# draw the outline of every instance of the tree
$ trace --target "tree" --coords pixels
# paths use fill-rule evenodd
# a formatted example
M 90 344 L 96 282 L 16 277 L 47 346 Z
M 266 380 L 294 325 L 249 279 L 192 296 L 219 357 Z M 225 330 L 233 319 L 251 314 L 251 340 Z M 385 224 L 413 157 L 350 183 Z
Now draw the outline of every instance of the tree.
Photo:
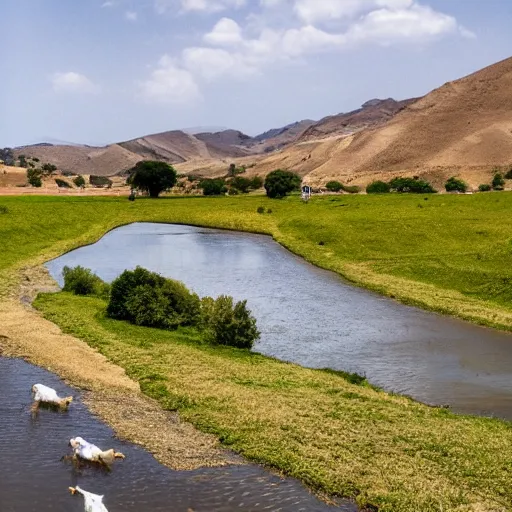
M 251 181 L 251 189 L 256 190 L 257 190 L 263 187 L 264 182 L 262 178 L 259 176 L 255 176 Z
M 224 180 L 220 179 L 206 179 L 199 182 L 199 186 L 203 191 L 204 196 L 211 196 L 222 195 L 226 193 L 227 189 Z
M 137 163 L 135 167 L 130 172 L 130 176 L 127 181 L 132 187 L 148 193 L 151 198 L 157 198 L 161 193 L 170 189 L 177 183 L 177 174 L 173 167 L 165 162 L 153 161 L 142 161 Z
M 18 157 L 19 161 L 19 166 L 25 168 L 27 168 L 28 164 L 25 155 L 21 155 Z
M 80 175 L 73 179 L 73 183 L 74 183 L 76 187 L 83 188 L 84 188 L 86 183 L 84 178 Z
M 44 163 L 41 168 L 43 172 L 44 175 L 50 176 L 55 172 L 57 171 L 57 167 L 55 165 L 48 163 Z
M 230 177 L 234 177 L 236 174 L 236 165 L 235 163 L 231 163 L 229 167 L 228 174 Z
M 38 188 L 42 186 L 42 174 L 40 170 L 38 169 L 29 168 L 28 170 L 27 168 L 27 180 L 30 185 Z
M 326 185 L 327 190 L 331 191 L 332 192 L 340 192 L 344 188 L 342 183 L 338 181 L 329 181 Z
M 505 183 L 505 181 L 502 174 L 498 172 L 494 176 L 492 182 L 492 186 L 494 190 L 503 190 Z
M 376 180 L 369 184 L 366 188 L 367 195 L 368 194 L 374 194 L 389 193 L 390 191 L 390 185 L 384 181 Z
M 452 177 L 447 180 L 445 184 L 445 188 L 447 192 L 455 191 L 464 193 L 465 192 L 466 192 L 468 187 L 466 183 L 462 180 L 458 179 L 454 177 Z
M 487 184 L 480 184 L 478 188 L 480 192 L 487 192 L 492 190 L 492 189 L 491 185 Z
M 264 185 L 268 197 L 273 198 L 283 198 L 289 193 L 300 188 L 301 182 L 301 177 L 291 171 L 275 170 L 267 175 Z
M 511 180 L 512 178 L 512 167 L 510 167 L 510 168 L 506 173 L 504 177 L 506 179 Z
M 392 179 L 389 183 L 390 189 L 400 193 L 434 193 L 436 192 L 432 186 L 427 182 L 418 178 L 400 177 Z
M 230 183 L 231 187 L 241 192 L 242 193 L 248 193 L 252 183 L 250 179 L 244 177 L 238 176 L 234 178 L 233 178 L 231 182 Z

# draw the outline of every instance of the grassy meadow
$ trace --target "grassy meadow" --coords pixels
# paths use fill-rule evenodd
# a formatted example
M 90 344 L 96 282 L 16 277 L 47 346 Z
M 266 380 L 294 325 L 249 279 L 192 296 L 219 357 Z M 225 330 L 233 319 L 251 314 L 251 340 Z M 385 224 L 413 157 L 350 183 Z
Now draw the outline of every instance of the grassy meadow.
M 171 332 L 143 328 L 105 318 L 103 300 L 60 293 L 40 295 L 35 304 L 48 319 L 99 350 L 141 384 L 142 390 L 204 431 L 215 434 L 224 443 L 249 458 L 299 478 L 315 490 L 355 498 L 362 505 L 372 505 L 382 511 L 512 511 L 512 424 L 493 419 L 460 416 L 371 388 L 367 383 L 354 384 L 342 374 L 303 368 L 244 351 L 204 345 L 190 329 Z M 512 331 L 512 224 L 507 221 L 512 205 L 511 193 L 490 193 L 467 196 L 437 195 L 333 196 L 319 197 L 304 205 L 297 196 L 274 202 L 261 196 L 210 198 L 137 199 L 133 204 L 122 198 L 2 197 L 0 207 L 0 291 L 5 295 L 16 286 L 22 267 L 35 265 L 78 246 L 95 241 L 111 228 L 135 221 L 172 222 L 266 233 L 288 248 L 319 266 L 333 270 L 357 283 L 406 302 Z M 261 205 L 267 213 L 256 213 Z

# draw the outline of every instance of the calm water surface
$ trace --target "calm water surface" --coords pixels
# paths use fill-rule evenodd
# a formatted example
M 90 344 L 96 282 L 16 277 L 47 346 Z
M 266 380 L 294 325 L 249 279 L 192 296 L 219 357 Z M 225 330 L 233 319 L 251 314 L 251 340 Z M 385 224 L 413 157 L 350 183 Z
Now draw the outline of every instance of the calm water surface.
M 83 498 L 69 495 L 68 487 L 78 485 L 88 491 L 106 495 L 104 500 L 109 512 L 188 512 L 280 511 L 284 512 L 341 510 L 355 512 L 356 508 L 351 503 L 335 507 L 324 504 L 313 496 L 298 482 L 292 479 L 282 479 L 254 465 L 238 466 L 183 472 L 173 471 L 161 465 L 146 451 L 134 445 L 116 440 L 111 429 L 93 417 L 81 402 L 79 394 L 50 373 L 19 360 L 0 358 L 0 512 L 78 512 L 84 510 Z M 60 461 L 62 456 L 70 453 L 68 440 L 78 435 L 105 448 L 112 447 L 126 455 L 126 459 L 115 463 L 110 472 L 91 467 L 76 468 L 70 463 Z M 63 396 L 74 395 L 75 399 L 68 412 L 64 413 L 42 410 L 34 418 L 31 413 L 31 386 L 39 381 L 55 388 Z
M 90 268 L 105 280 L 112 280 L 124 270 L 140 265 L 169 277 L 181 280 L 200 295 L 230 294 L 239 299 L 248 299 L 248 304 L 257 318 L 262 337 L 255 347 L 256 351 L 305 366 L 353 371 L 366 375 L 372 383 L 431 404 L 448 404 L 456 411 L 512 418 L 512 335 L 481 327 L 407 306 L 345 283 L 334 274 L 318 269 L 291 254 L 268 237 L 178 225 L 136 223 L 112 231 L 96 244 L 78 249 L 47 264 L 52 276 L 62 283 L 62 267 L 80 265 Z

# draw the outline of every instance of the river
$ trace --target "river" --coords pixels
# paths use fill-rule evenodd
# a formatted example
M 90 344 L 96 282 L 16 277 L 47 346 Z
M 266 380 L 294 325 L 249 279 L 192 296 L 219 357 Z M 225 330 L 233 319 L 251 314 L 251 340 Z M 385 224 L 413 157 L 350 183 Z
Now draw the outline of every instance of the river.
M 404 305 L 347 283 L 334 274 L 317 268 L 292 254 L 266 236 L 167 224 L 136 223 L 113 230 L 95 244 L 75 250 L 47 264 L 52 275 L 62 284 L 62 267 L 81 265 L 91 269 L 105 280 L 111 281 L 124 270 L 138 265 L 182 281 L 201 296 L 227 294 L 246 300 L 258 321 L 262 336 L 253 349 L 264 354 L 310 367 L 351 371 L 366 375 L 371 382 L 388 390 L 409 395 L 425 403 L 450 406 L 455 411 L 512 419 L 512 335 Z

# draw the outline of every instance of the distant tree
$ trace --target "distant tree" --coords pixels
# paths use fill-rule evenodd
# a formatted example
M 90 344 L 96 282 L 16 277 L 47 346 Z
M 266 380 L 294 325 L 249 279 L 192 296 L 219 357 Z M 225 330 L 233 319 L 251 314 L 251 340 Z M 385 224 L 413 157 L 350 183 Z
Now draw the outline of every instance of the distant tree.
M 257 190 L 263 187 L 264 182 L 263 179 L 259 176 L 255 176 L 251 181 L 251 186 L 250 188 L 254 190 Z
M 230 186 L 235 189 L 242 193 L 248 193 L 250 188 L 251 188 L 252 182 L 250 179 L 244 177 L 238 176 L 234 178 L 233 178 L 231 182 L 230 181 Z
M 268 197 L 273 198 L 283 198 L 289 193 L 300 188 L 301 182 L 301 177 L 291 171 L 275 170 L 268 174 L 265 180 L 264 186 Z
M 397 192 L 402 193 L 434 193 L 436 192 L 432 186 L 428 182 L 421 180 L 417 177 L 412 178 L 404 177 L 398 177 L 393 179 L 389 183 L 390 189 Z
M 67 182 L 64 180 L 57 178 L 56 177 L 55 181 L 58 187 L 61 188 L 71 188 L 71 185 Z
M 57 167 L 53 164 L 48 163 L 44 163 L 41 168 L 43 172 L 44 175 L 49 176 L 50 176 L 57 171 Z
M 36 157 L 32 157 L 31 160 L 35 162 L 40 162 L 40 159 Z
M 27 180 L 30 185 L 38 188 L 42 186 L 42 174 L 40 170 L 38 169 L 29 168 L 28 170 L 27 168 Z
M 492 182 L 492 186 L 494 190 L 503 190 L 505 183 L 505 179 L 504 181 L 503 176 L 501 173 L 497 172 L 494 176 Z
M 454 177 L 451 177 L 446 181 L 445 186 L 446 191 L 449 192 L 455 191 L 464 193 L 465 192 L 466 192 L 468 187 L 467 183 L 462 180 L 458 179 Z
M 478 189 L 480 192 L 484 192 L 491 191 L 492 189 L 491 185 L 489 184 L 480 184 L 478 188 Z
M 366 188 L 367 195 L 368 194 L 376 194 L 389 193 L 391 188 L 389 184 L 383 181 L 377 180 L 369 184 Z
M 326 185 L 327 190 L 331 191 L 332 192 L 340 192 L 344 188 L 342 183 L 338 181 L 329 181 Z
M 13 152 L 11 148 L 3 148 L 5 149 L 0 149 L 0 159 L 3 160 L 4 164 L 8 166 L 12 166 L 15 164 L 15 160 Z
M 228 174 L 230 177 L 234 177 L 236 174 L 236 165 L 235 163 L 231 163 L 229 167 Z
M 95 187 L 106 187 L 110 188 L 112 185 L 112 181 L 108 178 L 104 176 L 89 175 L 89 183 Z
M 85 179 L 83 178 L 84 177 L 80 175 L 73 179 L 73 183 L 74 183 L 76 187 L 80 188 L 84 188 L 86 184 Z
M 19 166 L 25 168 L 29 167 L 28 166 L 27 160 L 25 155 L 20 155 L 18 158 L 19 162 Z
M 220 179 L 206 179 L 199 182 L 199 186 L 203 191 L 204 196 L 211 196 L 222 195 L 227 192 L 227 188 L 224 180 Z
M 161 193 L 170 189 L 177 183 L 177 174 L 174 168 L 170 165 L 164 162 L 154 161 L 142 161 L 137 163 L 135 167 L 130 172 L 130 176 L 127 181 L 132 187 L 148 193 L 151 198 L 157 198 Z
M 510 168 L 506 173 L 504 177 L 505 179 L 512 180 L 512 167 L 510 167 Z

